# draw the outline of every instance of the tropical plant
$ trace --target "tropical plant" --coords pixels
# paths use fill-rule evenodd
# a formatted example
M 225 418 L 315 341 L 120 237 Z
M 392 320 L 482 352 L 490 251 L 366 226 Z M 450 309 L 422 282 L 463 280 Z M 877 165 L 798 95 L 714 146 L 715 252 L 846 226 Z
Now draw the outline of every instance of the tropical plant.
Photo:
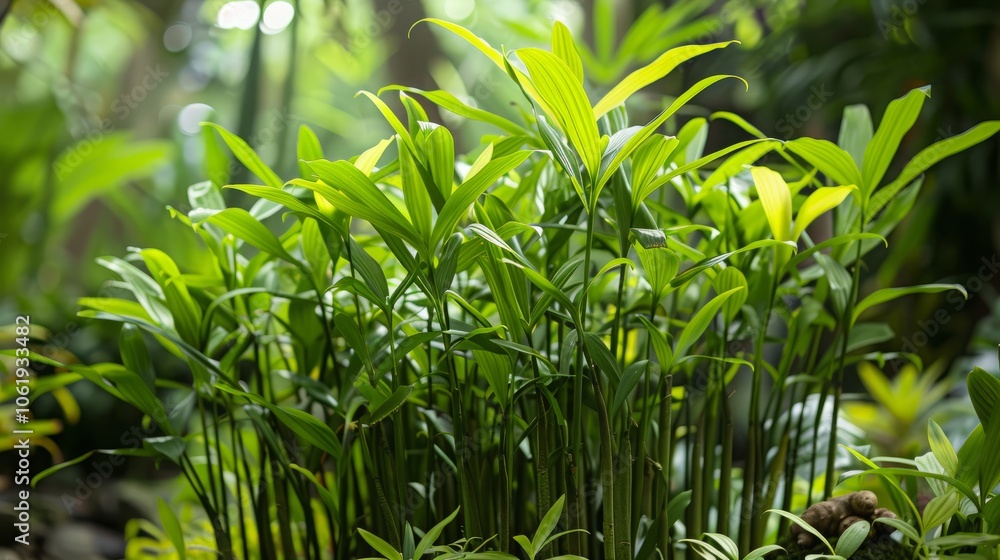
M 554 24 L 551 51 L 533 47 L 500 52 L 458 24 L 426 20 L 464 40 L 489 59 L 527 99 L 522 124 L 468 105 L 448 93 L 392 85 L 407 116 L 401 121 L 379 95 L 361 92 L 387 120 L 393 135 L 355 157 L 331 162 L 308 126 L 298 132 L 299 177 L 284 181 L 242 140 L 219 125 L 206 124 L 262 184 L 224 184 L 223 159 L 210 153 L 207 180 L 188 189 L 190 212 L 170 208 L 170 216 L 199 237 L 211 259 L 202 269 L 185 269 L 164 251 L 148 248 L 100 260 L 131 297 L 81 299 L 83 317 L 122 323 L 121 364 L 52 364 L 82 377 L 144 413 L 155 429 L 140 448 L 102 451 L 167 461 L 188 483 L 179 499 L 198 502 L 222 558 L 357 556 L 376 550 L 386 558 L 419 557 L 416 551 L 499 559 L 520 548 L 530 558 L 674 558 L 677 538 L 707 534 L 733 558 L 757 550 L 780 529 L 761 517 L 776 505 L 788 510 L 801 466 L 824 472 L 826 497 L 837 479 L 843 380 L 847 367 L 872 356 L 862 351 L 893 336 L 884 324 L 863 320 L 868 309 L 902 296 L 964 289 L 953 283 L 882 289 L 861 297 L 859 279 L 864 257 L 881 243 L 912 207 L 923 170 L 999 131 L 1000 122 L 986 123 L 920 152 L 892 182 L 883 180 L 903 136 L 915 120 L 928 91 L 915 89 L 890 105 L 876 130 L 865 107 L 849 107 L 838 144 L 818 139 L 774 140 L 731 112 L 713 116 L 740 125 L 751 138 L 706 154 L 710 120 L 693 117 L 671 136 L 657 132 L 700 92 L 735 76 L 711 76 L 693 84 L 644 125 L 630 125 L 627 100 L 687 60 L 727 47 L 727 42 L 673 48 L 624 78 L 594 103 L 587 93 L 583 59 L 566 26 Z M 473 152 L 458 156 L 451 131 L 431 121 L 416 97 L 496 129 Z M 166 379 L 146 349 L 154 341 L 187 366 L 188 377 Z M 182 557 L 187 548 L 177 519 L 160 510 L 164 532 Z M 223 190 L 244 192 L 256 201 L 249 210 L 227 204 Z M 814 236 L 809 227 L 834 211 L 832 236 Z M 441 537 L 457 544 L 448 551 L 431 546 Z M 35 476 L 37 483 L 80 458 Z M 825 408 L 830 432 L 819 437 Z M 736 406 L 746 410 L 747 425 L 739 424 Z M 434 527 L 417 541 L 417 527 Z

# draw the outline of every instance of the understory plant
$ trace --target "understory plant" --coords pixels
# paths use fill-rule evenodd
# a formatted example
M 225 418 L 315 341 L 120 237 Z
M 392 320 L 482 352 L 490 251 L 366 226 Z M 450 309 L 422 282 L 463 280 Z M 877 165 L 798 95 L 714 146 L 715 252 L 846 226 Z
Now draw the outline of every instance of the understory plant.
M 354 158 L 331 161 L 308 126 L 298 132 L 299 177 L 281 178 L 242 140 L 219 125 L 206 124 L 206 181 L 188 189 L 190 211 L 168 210 L 201 239 L 212 265 L 188 270 L 162 250 L 134 248 L 123 258 L 101 258 L 124 296 L 82 299 L 82 317 L 122 323 L 121 364 L 51 365 L 67 369 L 140 410 L 153 428 L 141 448 L 99 451 L 149 457 L 170 465 L 185 482 L 174 503 L 194 503 L 195 519 L 180 520 L 166 504 L 159 508 L 163 532 L 143 531 L 130 543 L 134 554 L 252 558 L 510 558 L 690 558 L 704 549 L 690 538 L 722 543 L 728 558 L 770 552 L 792 517 L 766 515 L 769 509 L 794 510 L 834 494 L 834 484 L 853 459 L 838 443 L 853 443 L 852 429 L 840 420 L 845 373 L 861 360 L 915 359 L 873 349 L 895 335 L 868 311 L 905 295 L 965 290 L 954 283 L 885 288 L 861 294 L 860 270 L 915 204 L 926 168 L 1000 131 L 1000 122 L 987 122 L 922 150 L 893 177 L 886 177 L 901 141 L 916 120 L 930 89 L 913 89 L 889 105 L 876 128 L 866 106 L 848 106 L 837 142 L 810 138 L 774 140 L 732 112 L 681 120 L 678 113 L 706 88 L 746 83 L 728 74 L 704 78 L 665 103 L 652 119 L 633 122 L 625 102 L 688 60 L 731 46 L 726 42 L 672 48 L 597 96 L 591 96 L 576 42 L 562 23 L 553 26 L 551 50 L 530 47 L 501 52 L 459 25 L 433 19 L 422 22 L 464 39 L 525 95 L 516 118 L 471 107 L 450 93 L 396 85 L 358 95 L 375 106 L 387 121 L 386 138 Z M 430 120 L 422 101 L 493 128 L 472 151 L 461 154 L 449 129 Z M 149 358 L 148 344 L 159 344 L 184 365 L 185 376 L 169 377 Z M 748 138 L 706 154 L 711 129 L 736 124 Z M 228 184 L 227 162 L 218 139 L 262 184 Z M 240 191 L 255 201 L 248 209 L 227 204 L 226 191 Z M 397 93 L 404 119 L 382 99 Z M 34 484 L 83 457 L 36 476 Z

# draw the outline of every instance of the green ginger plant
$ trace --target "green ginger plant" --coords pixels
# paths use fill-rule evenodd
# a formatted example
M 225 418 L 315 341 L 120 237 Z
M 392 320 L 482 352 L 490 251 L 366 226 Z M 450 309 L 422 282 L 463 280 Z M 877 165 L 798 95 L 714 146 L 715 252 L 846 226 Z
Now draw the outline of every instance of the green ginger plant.
M 263 185 L 200 183 L 189 188 L 190 212 L 169 212 L 198 235 L 213 259 L 209 269 L 188 272 L 158 249 L 134 249 L 126 259 L 101 259 L 130 297 L 83 299 L 81 316 L 123 323 L 122 363 L 66 367 L 144 413 L 157 429 L 138 449 L 108 451 L 169 461 L 186 481 L 185 493 L 201 507 L 222 558 L 353 557 L 378 552 L 417 556 L 413 526 L 435 527 L 425 535 L 460 543 L 454 554 L 507 556 L 519 545 L 529 557 L 670 558 L 686 549 L 678 539 L 710 532 L 729 539 L 745 555 L 775 536 L 761 515 L 776 505 L 788 510 L 802 466 L 825 471 L 828 496 L 836 476 L 844 369 L 871 354 L 862 351 L 893 336 L 886 325 L 862 319 L 868 309 L 901 296 L 963 289 L 949 284 L 883 289 L 860 297 L 861 258 L 881 244 L 913 204 L 921 173 L 936 161 L 992 136 L 1000 127 L 993 121 L 925 149 L 885 186 L 882 182 L 905 131 L 914 123 L 928 92 L 917 89 L 890 104 L 877 130 L 864 107 L 849 107 L 838 143 L 804 138 L 784 142 L 768 138 L 731 112 L 712 115 L 739 124 L 752 137 L 706 155 L 710 119 L 692 118 L 671 136 L 657 132 L 700 92 L 734 76 L 714 76 L 698 81 L 643 125 L 630 125 L 626 100 L 688 60 L 728 46 L 728 42 L 672 48 L 591 102 L 575 40 L 563 24 L 554 25 L 551 51 L 530 47 L 502 53 L 455 23 L 426 21 L 467 41 L 502 71 L 527 99 L 523 125 L 465 104 L 446 92 L 394 86 L 407 117 L 401 121 L 379 95 L 361 92 L 385 116 L 393 135 L 354 158 L 329 162 L 315 135 L 303 126 L 297 143 L 301 177 L 282 180 L 239 138 L 217 125 L 208 125 Z M 415 96 L 497 129 L 474 152 L 459 156 L 449 129 L 431 122 Z M 145 345 L 154 340 L 186 364 L 191 378 L 166 380 L 149 360 Z M 174 520 L 161 509 L 165 532 L 179 556 L 194 555 Z M 808 225 L 834 210 L 833 236 L 812 240 Z M 240 190 L 258 200 L 249 210 L 227 206 L 222 189 Z M 766 358 L 777 325 L 787 332 L 777 364 Z M 209 150 L 207 175 L 226 163 L 217 147 Z M 553 531 L 552 510 L 565 538 L 534 540 Z M 738 424 L 736 402 L 747 405 L 749 423 Z M 817 433 L 825 417 L 833 424 L 824 444 Z M 38 482 L 82 458 L 37 475 Z M 747 442 L 745 457 L 738 457 L 736 441 Z

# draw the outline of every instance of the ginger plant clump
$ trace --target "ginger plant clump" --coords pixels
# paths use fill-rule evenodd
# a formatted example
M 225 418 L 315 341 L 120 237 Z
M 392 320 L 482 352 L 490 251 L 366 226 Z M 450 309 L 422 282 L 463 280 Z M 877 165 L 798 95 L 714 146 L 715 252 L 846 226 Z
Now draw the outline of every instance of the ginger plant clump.
M 850 526 L 860 521 L 865 520 L 872 524 L 872 530 L 869 536 L 876 534 L 889 534 L 895 530 L 887 524 L 875 524 L 874 521 L 879 518 L 897 518 L 894 513 L 885 508 L 878 507 L 876 494 L 869 491 L 858 491 L 813 504 L 800 517 L 825 537 L 838 537 Z M 817 538 L 797 525 L 792 525 L 791 533 L 799 545 L 808 547 L 816 544 Z

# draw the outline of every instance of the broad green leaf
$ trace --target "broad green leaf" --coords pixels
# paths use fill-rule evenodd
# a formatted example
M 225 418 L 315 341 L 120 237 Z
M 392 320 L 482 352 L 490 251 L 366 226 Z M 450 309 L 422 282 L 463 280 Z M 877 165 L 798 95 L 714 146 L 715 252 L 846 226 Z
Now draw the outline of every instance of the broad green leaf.
M 165 532 L 173 545 L 180 559 L 183 560 L 186 558 L 186 551 L 184 535 L 180 523 L 172 510 L 162 497 L 159 496 L 157 506 L 160 520 Z
M 155 374 L 144 339 L 136 326 L 126 323 L 122 327 L 119 339 L 119 348 L 122 358 L 123 365 L 129 370 L 135 373 L 151 391 L 155 390 Z
M 584 82 L 583 64 L 578 52 L 571 33 L 567 27 L 560 21 L 556 20 L 553 26 L 552 35 L 552 53 L 564 61 L 569 69 L 582 85 Z M 595 115 L 596 118 L 600 118 L 600 115 Z
M 858 190 L 855 185 L 836 187 L 822 187 L 817 189 L 809 195 L 798 211 L 791 237 L 792 240 L 797 240 L 803 231 L 817 218 L 826 212 L 838 206 L 853 191 Z
M 509 403 L 509 390 L 512 386 L 511 360 L 508 356 L 482 350 L 473 350 L 473 355 L 480 372 L 485 378 L 490 388 L 493 392 L 502 410 L 507 410 Z
M 680 260 L 675 252 L 664 247 L 646 249 L 637 245 L 636 251 L 645 272 L 646 278 L 650 284 L 654 301 L 658 303 L 665 293 L 671 282 L 677 275 Z
M 894 156 L 903 137 L 915 123 L 925 99 L 930 96 L 930 87 L 913 89 L 902 97 L 890 102 L 874 135 L 865 150 L 862 169 L 862 182 L 852 184 L 860 184 L 865 197 L 870 197 L 880 183 Z
M 293 180 L 293 184 L 314 190 L 324 197 L 338 209 L 351 215 L 368 221 L 378 228 L 395 235 L 418 247 L 421 245 L 420 237 L 411 224 L 398 209 L 378 188 L 372 181 L 353 165 L 345 161 L 332 162 L 321 160 L 308 163 L 323 183 Z
M 712 282 L 713 287 L 718 295 L 735 289 L 744 288 L 748 288 L 748 283 L 743 273 L 737 268 L 733 266 L 728 266 L 715 276 Z M 731 323 L 748 297 L 749 289 L 741 291 L 738 291 L 725 302 L 722 308 L 723 318 L 726 323 Z
M 618 169 L 624 160 L 628 157 L 669 118 L 674 114 L 696 95 L 711 85 L 728 78 L 734 78 L 742 81 L 746 86 L 746 81 L 737 76 L 725 75 L 719 75 L 706 78 L 693 85 L 638 131 L 630 136 L 627 142 L 616 152 L 608 163 L 602 167 L 602 174 L 597 183 L 598 188 L 595 192 L 595 196 L 600 193 L 600 189 Z M 654 190 L 672 178 L 701 166 L 711 160 L 700 161 L 679 168 L 648 183 L 640 193 L 638 188 L 633 194 L 633 206 L 637 208 L 639 204 Z M 741 148 L 745 144 L 741 143 L 728 148 L 726 152 Z
M 702 45 L 688 45 L 675 48 L 664 53 L 651 63 L 644 67 L 634 71 L 623 79 L 614 87 L 594 106 L 593 111 L 594 118 L 598 119 L 615 107 L 625 102 L 631 95 L 665 76 L 682 63 L 692 58 L 711 51 L 728 46 L 737 41 L 729 41 Z
M 402 554 L 395 550 L 389 543 L 377 536 L 363 529 L 357 528 L 358 531 L 366 542 L 387 560 L 403 560 Z
M 839 185 L 861 185 L 862 176 L 857 166 L 846 151 L 829 141 L 809 138 L 799 138 L 785 143 L 786 148 L 804 159 L 811 165 Z
M 967 300 L 968 294 L 964 287 L 960 284 L 928 284 L 918 286 L 898 288 L 887 288 L 878 290 L 861 300 L 855 307 L 852 317 L 852 325 L 862 313 L 871 307 L 908 295 L 922 293 L 939 293 L 944 291 L 955 290 L 960 292 Z
M 765 167 L 756 166 L 751 168 L 751 173 L 766 216 L 775 240 L 782 241 L 791 240 L 792 215 L 792 208 L 791 193 L 788 186 L 780 174 Z
M 213 224 L 237 238 L 245 241 L 254 247 L 275 257 L 297 265 L 300 264 L 284 248 L 276 236 L 262 223 L 241 208 L 229 208 L 206 217 L 205 221 Z
M 276 173 L 268 167 L 245 141 L 219 125 L 213 123 L 203 122 L 201 126 L 206 126 L 216 130 L 239 161 L 248 169 L 268 186 L 280 189 L 283 183 Z
M 937 162 L 945 158 L 967 149 L 987 139 L 1000 131 L 1000 121 L 989 121 L 977 125 L 963 133 L 937 142 L 922 150 L 907 163 L 898 177 L 881 189 L 877 190 L 871 197 L 866 210 L 867 214 L 866 220 L 870 220 L 874 216 L 893 199 L 900 190 Z
M 454 229 L 476 199 L 481 195 L 496 181 L 514 169 L 524 161 L 531 152 L 525 151 L 520 151 L 493 160 L 486 164 L 480 172 L 476 173 L 474 177 L 463 182 L 448 199 L 438 216 L 431 238 L 431 247 L 436 247 L 442 241 L 453 233 Z
M 354 163 L 355 167 L 367 176 L 371 175 L 377 163 L 381 158 L 387 147 L 392 143 L 392 139 L 382 139 L 376 145 L 360 154 Z M 322 159 L 322 157 L 308 160 L 306 161 L 313 161 L 316 159 Z
M 984 443 L 980 460 L 979 478 L 980 486 L 984 493 L 991 493 L 1000 483 L 1000 419 L 994 417 L 987 423 L 983 425 L 984 437 Z
M 868 107 L 863 104 L 848 105 L 844 110 L 837 145 L 848 153 L 855 163 L 857 169 L 861 169 L 865 150 L 872 138 L 874 131 L 872 119 Z
M 740 286 L 719 294 L 698 310 L 685 326 L 678 337 L 677 343 L 674 349 L 674 362 L 679 357 L 684 356 L 686 352 L 705 331 L 716 314 L 727 300 L 735 294 L 746 288 Z
M 958 511 L 959 499 L 958 493 L 954 491 L 950 491 L 942 495 L 937 496 L 930 500 L 924 508 L 922 516 L 923 528 L 925 532 L 929 532 L 933 529 L 949 520 Z
M 870 522 L 863 520 L 853 524 L 841 534 L 836 544 L 834 554 L 847 558 L 854 554 L 860 547 L 868 537 L 870 529 Z
M 542 101 L 547 112 L 560 127 L 580 156 L 585 167 L 592 177 L 597 177 L 600 166 L 602 152 L 600 144 L 600 135 L 586 94 L 581 83 L 575 79 L 571 70 L 561 59 L 549 52 L 535 48 L 525 48 L 515 51 L 527 69 L 537 93 L 537 101 Z
M 625 402 L 631 392 L 636 386 L 650 365 L 647 360 L 641 360 L 628 366 L 623 374 L 619 385 L 615 388 L 611 412 L 611 417 L 615 416 L 620 408 Z
M 927 547 L 937 550 L 948 550 L 962 547 L 983 546 L 994 547 L 1000 543 L 1000 535 L 993 534 L 961 532 L 939 537 L 926 542 Z
M 321 159 L 325 159 L 321 143 L 313 130 L 308 125 L 302 124 L 299 129 L 297 144 L 297 153 L 299 170 L 301 176 L 308 176 L 311 172 L 305 162 Z
M 565 494 L 554 503 L 539 523 L 531 543 L 533 551 L 540 551 L 545 541 L 556 527 L 558 523 L 565 501 Z
M 733 560 L 739 560 L 739 552 L 736 543 L 726 535 L 709 532 L 704 534 L 704 537 L 717 543 L 719 547 L 727 556 Z
M 199 328 L 202 317 L 201 308 L 192 298 L 185 284 L 180 279 L 181 274 L 172 258 L 161 250 L 155 249 L 144 249 L 140 253 L 151 275 L 160 286 L 168 309 L 173 318 L 173 324 L 178 334 L 188 343 L 196 346 L 200 345 L 200 333 Z
M 669 344 L 666 335 L 653 323 L 643 315 L 638 315 L 638 318 L 643 322 L 646 327 L 647 336 L 649 336 L 658 361 L 661 365 L 664 371 L 669 371 L 670 366 L 673 362 L 673 351 Z
M 882 523 L 900 531 L 900 533 L 908 538 L 915 543 L 920 543 L 922 540 L 917 530 L 912 525 L 901 519 L 880 517 L 882 518 L 876 518 L 873 523 Z
M 968 376 L 967 381 L 970 398 L 977 415 L 984 428 L 992 422 L 991 417 L 1000 404 L 1000 379 L 978 367 L 974 367 Z
M 950 441 L 940 426 L 931 418 L 928 423 L 928 438 L 931 450 L 948 475 L 955 477 L 958 471 L 958 457 Z
M 399 387 L 384 401 L 377 406 L 364 421 L 369 426 L 374 425 L 386 419 L 392 414 L 402 407 L 413 391 L 414 387 L 411 385 L 405 385 Z

